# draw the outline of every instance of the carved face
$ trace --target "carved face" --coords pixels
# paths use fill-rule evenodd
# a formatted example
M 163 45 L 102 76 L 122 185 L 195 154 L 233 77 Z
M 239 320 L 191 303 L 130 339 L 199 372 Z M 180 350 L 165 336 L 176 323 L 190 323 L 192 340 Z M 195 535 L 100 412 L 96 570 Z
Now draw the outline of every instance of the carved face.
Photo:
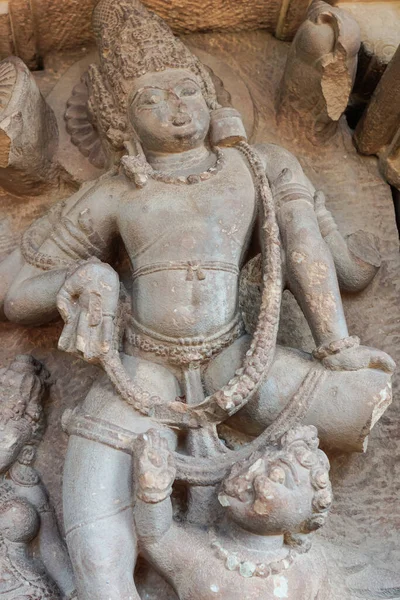
M 179 152 L 196 147 L 202 144 L 207 136 L 210 123 L 210 114 L 198 81 L 193 73 L 188 70 L 180 69 L 170 69 L 157 73 L 149 73 L 138 78 L 131 92 L 128 113 L 129 120 L 145 149 L 158 152 Z
M 220 503 L 227 508 L 230 518 L 245 529 L 259 535 L 274 535 L 297 531 L 302 523 L 310 518 L 313 512 L 312 505 L 315 492 L 310 481 L 310 470 L 300 465 L 296 459 L 277 453 L 275 457 L 259 459 L 237 478 L 230 478 L 229 482 L 224 485 L 224 490 L 219 496 Z
M 11 419 L 5 424 L 3 429 L 0 430 L 0 474 L 6 472 L 15 462 L 25 444 L 29 441 L 32 434 L 30 426 L 24 419 L 19 419 L 17 422 Z

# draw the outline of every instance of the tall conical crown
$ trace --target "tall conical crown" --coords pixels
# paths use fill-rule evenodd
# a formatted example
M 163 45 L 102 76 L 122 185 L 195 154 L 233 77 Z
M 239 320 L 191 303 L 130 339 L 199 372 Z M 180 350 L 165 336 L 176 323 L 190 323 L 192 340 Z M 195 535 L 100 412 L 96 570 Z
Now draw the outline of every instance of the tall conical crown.
M 128 97 L 134 79 L 146 73 L 161 71 L 168 68 L 185 68 L 193 72 L 198 78 L 205 98 L 210 108 L 214 108 L 216 104 L 215 90 L 210 77 L 204 66 L 172 32 L 168 25 L 154 13 L 143 6 L 139 0 L 100 0 L 93 12 L 93 28 L 97 41 L 100 58 L 100 67 L 91 66 L 89 72 L 89 88 L 90 92 L 89 107 L 100 129 L 105 132 L 115 148 L 120 146 L 126 124 L 126 113 Z

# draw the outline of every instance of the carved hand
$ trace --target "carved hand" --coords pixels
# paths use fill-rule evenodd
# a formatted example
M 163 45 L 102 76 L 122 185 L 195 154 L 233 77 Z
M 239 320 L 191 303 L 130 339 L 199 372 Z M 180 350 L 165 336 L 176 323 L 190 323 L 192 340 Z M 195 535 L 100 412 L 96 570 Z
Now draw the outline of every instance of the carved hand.
M 65 323 L 64 328 L 59 340 L 58 347 L 66 352 L 77 353 L 89 362 L 95 362 L 108 353 L 113 344 L 114 319 L 118 305 L 120 288 L 118 275 L 110 266 L 95 259 L 90 260 L 82 264 L 68 277 L 59 292 L 57 298 L 57 307 Z
M 170 495 L 172 490 L 172 485 L 175 479 L 176 471 L 172 454 L 169 449 L 167 440 L 161 436 L 158 431 L 151 429 L 146 433 L 139 437 L 135 443 L 135 468 L 134 475 L 137 485 L 136 492 L 138 497 L 145 502 L 150 503 L 156 503 L 162 501 Z
M 331 370 L 353 371 L 366 368 L 379 369 L 388 373 L 393 373 L 396 365 L 392 358 L 384 352 L 376 349 L 365 346 L 358 346 L 351 348 L 345 349 L 336 354 L 325 357 L 322 362 L 325 367 Z

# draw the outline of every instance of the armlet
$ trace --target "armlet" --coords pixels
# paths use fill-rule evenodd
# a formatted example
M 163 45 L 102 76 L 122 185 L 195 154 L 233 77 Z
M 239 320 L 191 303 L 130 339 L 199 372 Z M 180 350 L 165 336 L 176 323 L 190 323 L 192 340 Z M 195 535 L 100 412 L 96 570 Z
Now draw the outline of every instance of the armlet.
M 88 209 L 80 212 L 77 226 L 67 217 L 60 217 L 65 203 L 61 203 L 52 209 L 43 217 L 31 225 L 22 237 L 21 250 L 23 256 L 27 263 L 42 270 L 48 270 L 65 268 L 80 260 L 86 260 L 94 256 L 98 258 L 103 257 L 107 249 L 107 245 L 98 233 L 94 230 Z M 52 256 L 40 251 L 41 245 L 50 238 L 62 252 L 64 257 Z
M 272 185 L 272 191 L 276 207 L 279 209 L 290 202 L 298 200 L 302 200 L 308 203 L 314 208 L 314 199 L 309 189 L 304 185 L 293 180 L 293 175 L 291 170 L 287 168 L 284 168 Z

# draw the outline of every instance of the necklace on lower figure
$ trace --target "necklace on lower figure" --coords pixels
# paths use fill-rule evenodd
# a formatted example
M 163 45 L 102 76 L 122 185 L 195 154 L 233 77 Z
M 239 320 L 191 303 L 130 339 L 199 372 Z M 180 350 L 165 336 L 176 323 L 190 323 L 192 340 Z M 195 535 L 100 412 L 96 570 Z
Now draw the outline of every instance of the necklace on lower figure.
M 215 556 L 225 564 L 225 568 L 230 571 L 237 571 L 242 577 L 249 578 L 254 576 L 262 578 L 267 578 L 272 575 L 276 575 L 288 570 L 293 563 L 298 552 L 294 549 L 288 549 L 288 553 L 284 558 L 267 563 L 265 562 L 256 562 L 250 559 L 244 559 L 240 557 L 238 552 L 228 551 L 220 542 L 213 527 L 209 532 L 210 545 L 214 552 Z

